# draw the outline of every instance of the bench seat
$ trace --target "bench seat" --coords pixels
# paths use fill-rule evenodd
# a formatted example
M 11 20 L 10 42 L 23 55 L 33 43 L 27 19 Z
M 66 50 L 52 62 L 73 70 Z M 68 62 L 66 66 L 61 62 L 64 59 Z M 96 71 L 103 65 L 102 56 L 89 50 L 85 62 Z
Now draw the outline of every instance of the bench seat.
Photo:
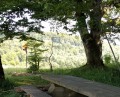
M 21 86 L 19 87 L 19 91 L 23 91 L 27 93 L 28 96 L 26 97 L 51 97 L 51 96 L 44 92 L 38 89 L 34 86 L 30 85 L 25 85 L 27 86 Z

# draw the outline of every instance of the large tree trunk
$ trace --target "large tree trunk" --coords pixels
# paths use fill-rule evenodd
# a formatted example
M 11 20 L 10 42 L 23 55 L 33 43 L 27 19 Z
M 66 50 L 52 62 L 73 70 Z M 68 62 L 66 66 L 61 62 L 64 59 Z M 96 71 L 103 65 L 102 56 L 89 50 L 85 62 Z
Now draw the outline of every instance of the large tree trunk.
M 78 28 L 81 38 L 82 39 L 85 50 L 87 61 L 86 65 L 88 65 L 92 67 L 102 67 L 104 66 L 103 61 L 101 55 L 102 57 L 102 44 L 100 39 L 101 31 L 101 16 L 102 18 L 101 4 L 102 0 L 92 0 L 91 3 L 92 4 L 90 10 L 86 12 L 85 12 L 81 10 L 77 10 L 80 8 L 80 4 L 85 3 L 81 0 L 82 1 L 77 0 L 76 3 L 77 1 L 76 12 L 76 16 Z M 88 24 L 87 25 L 86 20 L 88 15 L 90 19 L 90 20 Z M 88 31 L 88 25 L 90 29 Z
M 0 81 L 5 80 L 4 70 L 3 69 L 1 59 L 1 55 L 0 58 Z
M 82 38 L 82 39 L 85 50 L 87 61 L 86 65 L 93 67 L 103 67 L 104 65 L 102 59 L 102 44 L 99 37 L 96 41 L 95 37 L 94 39 L 91 34 L 86 34 L 80 38 Z

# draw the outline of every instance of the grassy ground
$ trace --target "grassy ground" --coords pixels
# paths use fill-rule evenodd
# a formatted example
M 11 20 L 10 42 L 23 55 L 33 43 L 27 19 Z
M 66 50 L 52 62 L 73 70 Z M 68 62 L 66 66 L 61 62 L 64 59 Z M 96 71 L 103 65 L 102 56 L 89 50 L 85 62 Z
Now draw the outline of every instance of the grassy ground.
M 113 85 L 120 87 L 120 72 L 117 70 L 109 68 L 102 69 L 100 68 L 95 68 L 81 67 L 81 68 L 65 69 L 54 69 L 53 73 L 55 74 L 70 75 L 81 77 L 91 80 L 100 82 Z M 18 73 L 25 72 L 27 71 L 25 69 L 17 68 L 8 68 L 10 69 L 5 69 L 5 73 L 6 77 L 7 78 L 12 82 L 14 82 L 15 86 L 24 85 L 28 84 L 27 85 L 31 84 L 35 85 L 46 84 L 47 82 L 43 80 L 38 76 L 34 75 L 24 75 L 24 74 L 19 76 L 15 76 L 13 75 L 15 71 L 16 72 Z M 43 69 L 38 72 L 42 73 L 51 73 L 50 70 L 46 69 Z
M 20 95 L 13 90 L 9 91 L 4 91 L 0 92 L 0 97 L 22 97 Z
M 39 76 L 32 74 L 30 74 L 26 73 L 26 70 L 22 68 L 7 68 L 9 69 L 5 69 L 6 82 L 5 80 L 4 82 L 0 84 L 0 97 L 21 97 L 19 94 L 14 91 L 13 92 L 13 88 L 21 85 L 32 85 L 30 84 L 35 85 L 39 85 L 37 86 L 41 85 L 49 83 L 48 82 L 44 80 L 42 80 Z
M 6 77 L 7 78 L 12 82 L 14 82 L 15 86 L 24 85 L 28 85 L 32 84 L 35 85 L 46 84 L 46 81 L 43 80 L 38 76 L 34 74 L 29 74 L 25 71 L 27 70 L 23 68 L 7 68 L 9 69 L 5 69 L 5 73 Z
M 104 83 L 120 87 L 120 72 L 117 70 L 116 70 L 109 68 L 109 69 L 107 68 L 103 69 L 95 68 L 81 67 L 81 68 L 65 69 L 56 69 L 52 72 L 55 74 L 67 75 L 71 75 L 85 78 L 91 80 Z M 25 69 L 15 68 L 14 69 L 10 68 L 9 69 L 5 69 L 5 73 L 7 80 L 5 83 L 3 83 L 0 95 L 0 97 L 21 97 L 17 95 L 20 95 L 18 94 L 13 91 L 12 92 L 13 87 L 21 85 L 31 85 L 29 84 L 37 85 L 41 85 L 46 84 L 49 82 L 42 80 L 39 76 L 33 75 L 20 75 L 16 76 L 14 75 L 15 71 L 17 73 L 26 72 L 26 70 Z M 40 70 L 40 73 L 50 73 L 50 72 L 47 68 L 46 70 L 44 69 L 45 70 Z M 7 93 L 3 92 L 6 91 Z M 11 91 L 8 91 L 9 90 Z
M 67 69 L 57 69 L 52 72 L 56 74 L 70 75 L 80 77 L 94 81 L 100 82 L 112 85 L 119 87 L 120 87 L 120 71 L 114 69 L 108 68 L 101 69 L 99 68 L 95 68 L 81 67 L 82 68 Z M 47 70 L 45 71 L 45 70 L 42 72 L 50 72 Z

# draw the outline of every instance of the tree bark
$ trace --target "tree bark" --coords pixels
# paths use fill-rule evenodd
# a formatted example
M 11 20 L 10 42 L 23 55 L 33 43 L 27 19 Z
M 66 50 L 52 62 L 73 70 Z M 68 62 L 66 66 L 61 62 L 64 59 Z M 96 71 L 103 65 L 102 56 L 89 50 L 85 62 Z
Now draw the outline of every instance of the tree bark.
M 95 0 L 91 1 L 92 3 L 91 10 L 89 10 L 89 13 L 77 9 L 81 8 L 80 7 L 80 3 L 85 3 L 82 1 L 77 0 L 79 1 L 77 1 L 76 12 L 76 16 L 78 28 L 80 34 L 84 47 L 87 61 L 86 65 L 93 67 L 102 67 L 104 66 L 102 58 L 102 43 L 100 39 L 101 31 L 101 16 L 102 18 L 101 4 L 102 0 Z M 87 24 L 86 20 L 87 18 L 87 14 L 90 18 L 90 20 L 88 24 Z M 88 26 L 86 25 L 89 25 L 89 29 L 90 28 L 88 32 Z
M 82 36 L 82 39 L 85 50 L 87 61 L 86 65 L 90 66 L 91 67 L 104 67 L 103 61 L 102 58 L 102 44 L 100 40 L 101 39 L 97 39 L 100 41 L 95 41 L 97 40 L 93 38 L 91 34 L 84 34 L 86 35 Z
M 51 49 L 51 53 L 49 57 L 49 61 L 50 71 L 52 72 L 53 71 L 53 67 L 51 62 L 51 58 L 53 54 L 53 40 L 52 42 Z
M 3 69 L 2 65 L 1 56 L 0 57 L 0 81 L 5 80 L 4 70 Z

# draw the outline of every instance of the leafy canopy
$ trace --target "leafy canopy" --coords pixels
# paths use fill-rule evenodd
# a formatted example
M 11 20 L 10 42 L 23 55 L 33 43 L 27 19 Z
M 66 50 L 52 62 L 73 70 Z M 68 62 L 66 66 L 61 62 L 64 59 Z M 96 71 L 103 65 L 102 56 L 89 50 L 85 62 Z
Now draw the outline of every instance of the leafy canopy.
M 41 27 L 44 27 L 41 25 L 41 21 L 45 21 L 52 18 L 52 19 L 57 20 L 65 24 L 64 27 L 64 28 L 74 32 L 78 31 L 79 29 L 83 27 L 88 29 L 92 29 L 94 27 L 98 28 L 98 27 L 102 28 L 102 32 L 107 32 L 112 30 L 112 32 L 117 32 L 120 30 L 119 25 L 120 27 L 120 1 L 118 0 L 2 0 L 0 4 L 0 31 L 2 34 L 3 32 L 6 37 L 7 38 L 11 38 L 15 36 L 16 35 L 20 35 L 27 34 L 24 32 L 30 32 L 32 31 L 41 33 Z M 96 10 L 97 13 L 97 9 L 100 5 L 101 11 L 101 17 L 103 17 L 103 21 L 99 24 L 96 20 L 97 20 L 94 16 L 93 12 L 91 12 Z M 68 29 L 67 24 L 69 24 L 68 19 L 71 19 L 76 21 L 76 25 L 74 25 L 74 29 Z M 79 16 L 82 19 L 78 19 Z M 26 30 L 21 30 L 20 28 L 24 29 Z M 32 21 L 30 21 L 30 19 L 31 17 Z M 95 25 L 95 21 L 96 22 L 97 25 Z M 86 24 L 86 20 L 87 18 L 87 22 Z M 30 17 L 29 19 L 28 16 L 30 16 Z M 18 20 L 15 19 L 17 18 Z M 20 33 L 23 32 L 25 33 Z

